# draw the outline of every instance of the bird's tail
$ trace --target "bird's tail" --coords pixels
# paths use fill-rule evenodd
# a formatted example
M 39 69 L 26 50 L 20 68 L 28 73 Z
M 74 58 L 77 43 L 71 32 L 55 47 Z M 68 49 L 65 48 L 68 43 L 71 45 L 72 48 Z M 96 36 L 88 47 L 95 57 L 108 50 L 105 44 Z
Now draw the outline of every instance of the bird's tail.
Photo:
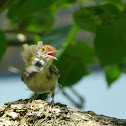
M 25 51 L 21 52 L 21 56 L 22 55 L 24 60 L 26 64 L 30 61 L 31 58 L 43 44 L 43 42 L 42 41 L 38 41 L 37 45 L 31 45 L 29 46 L 28 44 L 24 44 L 23 46 L 24 50 Z

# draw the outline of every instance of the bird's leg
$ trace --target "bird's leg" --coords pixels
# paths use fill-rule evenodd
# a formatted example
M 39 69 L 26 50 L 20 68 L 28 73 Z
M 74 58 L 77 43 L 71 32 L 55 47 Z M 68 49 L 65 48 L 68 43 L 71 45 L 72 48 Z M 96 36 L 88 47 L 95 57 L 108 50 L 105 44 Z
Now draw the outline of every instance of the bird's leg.
M 36 100 L 38 98 L 39 94 L 37 93 L 35 93 L 33 99 Z
M 51 105 L 49 106 L 53 107 L 54 105 L 54 91 L 51 95 L 52 100 L 51 101 Z
M 29 98 L 28 103 L 31 103 L 33 101 L 31 100 L 36 100 L 38 98 L 39 94 L 35 93 L 34 92 L 34 96 L 30 99 Z

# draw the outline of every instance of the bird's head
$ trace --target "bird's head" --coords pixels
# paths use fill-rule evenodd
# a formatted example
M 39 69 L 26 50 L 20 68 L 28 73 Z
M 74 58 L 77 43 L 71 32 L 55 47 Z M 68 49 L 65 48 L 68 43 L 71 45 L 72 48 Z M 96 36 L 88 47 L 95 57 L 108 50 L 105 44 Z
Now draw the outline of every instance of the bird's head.
M 50 60 L 54 59 L 57 60 L 57 57 L 56 59 L 55 55 L 57 51 L 55 47 L 48 45 L 43 45 L 40 49 L 41 54 L 45 56 L 45 58 L 52 59 Z

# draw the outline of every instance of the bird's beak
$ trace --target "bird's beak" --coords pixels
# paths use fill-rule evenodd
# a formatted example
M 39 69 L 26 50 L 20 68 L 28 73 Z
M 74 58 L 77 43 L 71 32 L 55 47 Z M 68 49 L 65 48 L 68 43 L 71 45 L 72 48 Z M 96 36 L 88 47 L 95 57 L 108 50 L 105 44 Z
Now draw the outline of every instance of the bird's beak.
M 57 60 L 57 58 L 55 56 L 56 52 L 58 52 L 55 47 L 48 45 L 44 45 L 47 50 L 47 54 L 46 52 L 47 56 L 46 57 L 50 59 L 53 59 Z

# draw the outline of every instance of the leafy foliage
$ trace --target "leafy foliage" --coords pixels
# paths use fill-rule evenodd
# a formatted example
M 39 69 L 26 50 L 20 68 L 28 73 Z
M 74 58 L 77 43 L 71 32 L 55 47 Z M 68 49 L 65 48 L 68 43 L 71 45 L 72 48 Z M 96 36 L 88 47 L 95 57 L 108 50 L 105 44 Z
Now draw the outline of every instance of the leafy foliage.
M 72 27 L 72 25 L 68 25 L 70 26 L 66 26 L 55 29 L 48 33 L 43 36 L 42 36 L 41 40 L 43 40 L 44 44 L 48 44 L 53 46 L 57 48 L 58 49 L 60 49 L 65 41 L 66 41 L 69 35 L 70 31 Z
M 84 76 L 88 74 L 87 66 L 94 63 L 96 58 L 101 67 L 105 66 L 110 67 L 106 71 L 105 75 L 109 86 L 119 77 L 121 72 L 126 70 L 123 69 L 126 65 L 125 58 L 126 60 L 126 5 L 125 1 L 121 0 L 59 0 L 27 0 L 7 0 L 3 1 L 0 1 L 0 12 L 4 11 L 8 6 L 8 11 L 7 16 L 9 20 L 9 25 L 10 23 L 9 29 L 4 31 L 10 31 L 16 34 L 19 33 L 23 33 L 26 35 L 27 39 L 33 42 L 33 40 L 42 40 L 45 44 L 49 44 L 55 46 L 56 48 L 62 50 L 58 58 L 59 60 L 55 63 L 59 70 L 61 75 L 60 83 L 65 86 L 70 86 L 76 83 Z M 77 10 L 75 10 L 72 12 L 74 23 L 68 26 L 65 25 L 57 28 L 53 27 L 56 22 L 55 20 L 57 12 L 59 11 L 61 7 L 66 9 L 71 5 L 76 3 L 79 5 Z M 90 46 L 90 41 L 84 42 L 77 39 L 76 34 L 81 29 L 85 30 L 94 35 L 93 46 Z M 10 41 L 7 35 L 5 38 L 4 32 L 0 32 L 0 60 L 5 52 L 7 46 L 6 37 L 7 37 L 8 42 L 10 45 L 12 41 Z M 96 3 L 91 5 L 85 3 L 91 1 Z M 86 4 L 88 6 L 82 6 Z M 112 67 L 116 65 L 118 67 Z
M 105 2 L 105 0 L 95 0 L 95 2 L 100 3 Z
M 118 79 L 121 73 L 119 69 L 120 68 L 114 67 L 111 67 L 107 68 L 105 75 L 106 73 L 106 79 L 108 83 L 108 86 L 112 86 L 111 85 L 114 81 Z
M 125 37 L 126 31 L 126 26 L 124 25 L 126 21 L 126 18 L 124 18 L 117 20 L 112 22 L 112 23 L 99 27 L 99 28 L 96 33 L 95 42 L 95 47 L 96 53 L 99 58 L 102 65 L 110 65 L 120 63 L 126 56 L 126 35 Z
M 8 13 L 8 18 L 18 21 L 20 21 L 26 18 L 27 17 L 31 17 L 37 13 L 44 10 L 48 9 L 55 1 L 53 0 L 47 0 L 49 1 L 43 0 L 35 0 L 37 1 L 33 0 L 18 0 L 14 1 L 12 5 L 10 7 Z
M 27 18 L 27 22 L 25 22 L 26 26 L 26 29 L 32 31 L 42 31 L 46 32 L 47 31 L 48 33 L 49 29 L 50 31 L 54 22 L 54 18 L 52 13 L 49 11 L 44 11 L 41 13 L 39 13 L 35 15 L 31 18 L 32 17 Z
M 63 53 L 58 60 L 58 63 L 56 60 L 55 64 L 58 68 L 60 72 L 61 78 L 60 76 L 59 82 L 61 85 L 66 86 L 70 86 L 74 84 L 80 80 L 83 76 L 88 74 L 90 72 L 86 69 L 86 65 L 92 63 L 94 58 L 94 55 L 93 48 L 90 47 L 87 43 L 79 41 L 76 41 L 72 43 L 68 46 L 66 48 Z
M 87 6 L 87 8 L 83 7 L 84 8 L 81 8 L 74 13 L 74 20 L 77 25 L 86 30 L 89 31 L 95 32 L 97 27 L 101 21 L 99 20 L 101 19 L 97 19 L 100 17 L 95 16 L 94 11 L 92 8 L 88 8 Z
M 82 7 L 74 13 L 74 20 L 77 25 L 86 30 L 92 32 L 96 32 L 98 27 L 101 25 L 110 23 L 112 21 L 120 17 L 121 13 L 119 9 L 113 5 L 111 4 L 103 4 L 105 5 L 98 6 Z
M 6 8 L 8 8 L 6 7 L 14 1 L 12 0 L 3 0 L 5 1 L 1 0 L 0 3 L 0 12 L 1 12 Z

